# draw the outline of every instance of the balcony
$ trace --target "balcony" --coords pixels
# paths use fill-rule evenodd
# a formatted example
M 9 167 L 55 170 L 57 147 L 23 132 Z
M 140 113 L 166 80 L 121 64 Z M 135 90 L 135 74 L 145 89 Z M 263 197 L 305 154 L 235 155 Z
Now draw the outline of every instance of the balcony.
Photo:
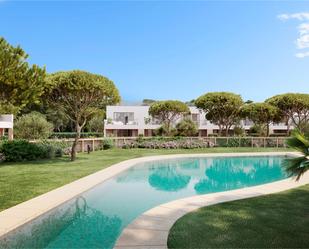
M 9 115 L 11 114 L 7 115 L 0 115 L 0 128 L 13 128 L 13 115 Z
M 138 125 L 138 120 L 128 120 L 127 122 L 116 120 L 112 120 L 108 119 L 106 120 L 105 121 L 105 125 L 121 126 L 132 126 L 136 125 L 134 126 Z

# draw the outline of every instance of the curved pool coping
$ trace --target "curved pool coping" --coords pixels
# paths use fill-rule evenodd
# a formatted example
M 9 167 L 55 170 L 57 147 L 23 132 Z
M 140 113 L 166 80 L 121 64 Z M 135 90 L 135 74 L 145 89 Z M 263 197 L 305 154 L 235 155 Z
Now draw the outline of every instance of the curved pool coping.
M 251 152 L 247 153 L 215 153 L 193 154 L 177 154 L 143 157 L 127 160 L 110 166 L 104 169 L 60 187 L 41 195 L 0 212 L 0 239 L 5 236 L 42 215 L 79 195 L 101 183 L 136 165 L 136 164 L 150 161 L 180 158 L 203 157 L 226 157 L 249 156 L 273 156 L 288 155 L 292 156 L 297 154 L 293 152 Z M 123 232 L 121 238 L 118 240 L 117 247 L 124 247 L 123 242 L 131 232 L 130 228 L 127 227 Z M 134 241 L 139 241 L 142 237 L 147 240 L 147 236 L 142 236 L 136 237 L 131 234 L 131 239 L 137 239 Z M 156 211 L 157 213 L 165 204 L 158 206 Z M 145 232 L 160 230 L 154 230 L 144 229 Z M 183 211 L 180 216 L 175 216 L 177 219 L 185 213 Z M 166 235 L 167 231 L 162 234 Z M 182 203 L 180 199 L 178 203 Z M 169 213 L 165 212 L 165 216 Z M 178 209 L 182 210 L 184 207 Z M 162 243 L 163 239 L 159 242 Z M 171 208 L 167 208 L 168 211 Z M 157 234 L 151 234 L 157 236 Z M 150 245 L 146 247 L 149 248 Z
M 168 249 L 167 244 L 169 231 L 177 220 L 186 214 L 203 207 L 225 202 L 255 197 L 279 192 L 309 184 L 309 173 L 305 173 L 297 183 L 295 179 L 289 178 L 271 183 L 250 187 L 228 191 L 209 194 L 201 195 L 180 199 L 159 205 L 145 212 L 133 221 L 123 230 L 114 247 L 114 249 L 131 249 L 135 248 L 142 249 Z

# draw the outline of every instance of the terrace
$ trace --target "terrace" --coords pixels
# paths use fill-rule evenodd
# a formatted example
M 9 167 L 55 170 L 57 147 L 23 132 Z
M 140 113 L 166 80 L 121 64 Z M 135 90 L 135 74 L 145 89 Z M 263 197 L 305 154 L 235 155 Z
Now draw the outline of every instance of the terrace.
M 7 131 L 7 135 L 9 139 L 13 139 L 13 115 L 11 114 L 6 114 L 4 115 L 0 115 L 0 137 L 5 135 Z

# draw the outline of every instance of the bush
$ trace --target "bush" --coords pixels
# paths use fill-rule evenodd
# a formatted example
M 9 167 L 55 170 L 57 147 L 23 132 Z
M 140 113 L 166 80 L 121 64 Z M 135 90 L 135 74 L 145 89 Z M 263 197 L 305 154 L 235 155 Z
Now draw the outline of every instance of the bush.
M 229 138 L 227 143 L 224 145 L 227 147 L 240 147 L 240 142 L 239 138 Z
M 113 148 L 114 146 L 113 140 L 109 139 L 106 139 L 102 140 L 102 149 L 105 150 Z
M 26 140 L 15 140 L 11 141 L 7 141 L 3 142 L 0 148 L 0 152 L 3 156 L 5 161 L 10 162 L 31 161 L 39 159 L 48 159 L 56 157 L 61 157 L 63 154 L 63 149 L 61 145 L 53 142 L 49 142 L 31 143 Z
M 154 130 L 154 135 L 157 136 L 166 136 L 171 137 L 175 135 L 176 133 L 176 129 L 171 127 L 170 128 L 169 130 L 168 127 L 164 124 L 158 128 Z
M 250 147 L 251 145 L 251 139 L 246 138 L 242 137 L 241 138 L 239 137 L 231 137 L 230 139 L 229 137 L 227 144 L 226 142 L 225 147 Z
M 160 149 L 181 149 L 202 148 L 206 148 L 211 146 L 209 142 L 202 140 L 191 140 L 183 139 L 179 138 L 181 139 L 175 139 L 173 140 L 169 139 L 169 141 L 162 139 L 155 139 L 139 141 L 128 142 L 123 144 L 122 147 L 123 149 L 136 148 Z
M 198 130 L 196 124 L 190 119 L 183 119 L 183 120 L 178 123 L 177 122 L 176 129 L 176 135 L 181 136 L 197 136 L 198 134 Z
M 71 143 L 63 141 L 50 141 L 44 140 L 36 144 L 43 147 L 47 153 L 45 158 L 49 158 L 60 157 L 64 156 L 62 155 L 67 153 L 65 152 L 72 147 Z
M 13 141 L 7 141 L 2 144 L 1 149 L 1 153 L 3 153 L 5 160 L 6 161 L 11 162 L 24 161 L 28 161 L 35 160 L 39 158 L 42 158 L 44 153 L 43 148 L 35 144 L 29 142 L 25 140 L 15 140 Z
M 216 141 L 216 145 L 219 147 L 227 147 L 227 138 L 217 138 Z
M 21 116 L 16 122 L 14 126 L 14 133 L 16 138 L 23 139 L 31 140 L 36 139 L 45 139 L 49 137 L 53 129 L 53 125 L 47 121 L 45 116 L 43 114 L 36 112 L 31 112 L 31 113 Z

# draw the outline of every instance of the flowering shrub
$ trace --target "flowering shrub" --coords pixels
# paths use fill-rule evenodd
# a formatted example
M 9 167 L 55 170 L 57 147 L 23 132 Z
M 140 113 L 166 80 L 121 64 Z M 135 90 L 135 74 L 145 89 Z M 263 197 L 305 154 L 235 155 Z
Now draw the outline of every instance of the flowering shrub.
M 149 140 L 139 141 L 127 142 L 122 145 L 122 148 L 126 149 L 133 148 L 137 148 L 158 149 L 185 149 L 202 148 L 213 147 L 214 145 L 213 143 L 201 140 L 183 140 L 179 139 L 177 140 L 170 141 L 158 140 Z

